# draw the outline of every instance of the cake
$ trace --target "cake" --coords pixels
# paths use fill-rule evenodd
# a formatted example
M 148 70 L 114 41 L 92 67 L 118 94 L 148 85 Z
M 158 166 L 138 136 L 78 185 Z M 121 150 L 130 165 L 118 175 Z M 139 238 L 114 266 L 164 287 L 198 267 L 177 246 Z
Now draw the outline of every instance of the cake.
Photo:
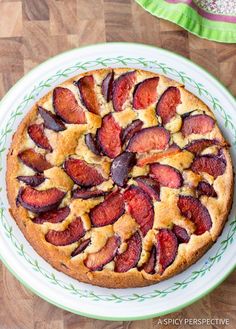
M 217 124 L 216 119 L 208 106 L 177 82 L 156 73 L 130 68 L 108 68 L 80 74 L 60 84 L 38 101 L 23 119 L 13 137 L 7 160 L 7 191 L 11 214 L 26 238 L 39 255 L 55 268 L 80 281 L 109 288 L 122 288 L 146 286 L 166 279 L 184 270 L 203 256 L 220 235 L 229 214 L 233 197 L 233 169 L 228 145 Z

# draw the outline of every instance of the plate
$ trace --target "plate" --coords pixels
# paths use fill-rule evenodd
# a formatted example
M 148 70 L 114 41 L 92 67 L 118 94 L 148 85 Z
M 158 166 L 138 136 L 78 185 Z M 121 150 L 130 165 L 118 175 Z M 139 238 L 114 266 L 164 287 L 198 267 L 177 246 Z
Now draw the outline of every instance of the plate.
M 163 282 L 148 287 L 127 289 L 106 289 L 79 282 L 54 269 L 38 255 L 28 243 L 15 223 L 8 210 L 8 205 L 5 182 L 6 162 L 7 151 L 14 132 L 22 119 L 36 101 L 55 86 L 73 76 L 86 71 L 107 67 L 128 67 L 144 69 L 163 74 L 185 84 L 186 88 L 202 99 L 212 109 L 225 136 L 233 144 L 231 149 L 234 163 L 236 163 L 236 118 L 235 113 L 236 103 L 234 99 L 229 93 L 219 82 L 203 69 L 184 58 L 165 50 L 140 44 L 122 43 L 108 43 L 95 45 L 71 50 L 48 60 L 34 69 L 18 82 L 0 102 L 0 179 L 2 183 L 2 188 L 0 192 L 0 256 L 3 262 L 19 281 L 38 295 L 49 302 L 71 312 L 93 318 L 111 320 L 135 320 L 155 317 L 179 310 L 207 294 L 224 280 L 229 273 L 235 268 L 236 234 L 236 212 L 235 201 L 228 221 L 221 236 L 212 248 L 194 265 L 180 274 Z

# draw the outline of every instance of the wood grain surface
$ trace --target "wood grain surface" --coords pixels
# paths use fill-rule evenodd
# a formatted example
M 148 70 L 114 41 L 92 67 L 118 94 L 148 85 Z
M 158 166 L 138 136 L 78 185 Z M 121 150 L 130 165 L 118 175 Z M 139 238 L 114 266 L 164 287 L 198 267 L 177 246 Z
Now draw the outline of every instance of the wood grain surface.
M 236 96 L 236 45 L 219 44 L 198 38 L 174 24 L 155 18 L 146 12 L 132 0 L 24 0 L 20 1 L 8 0 L 0 0 L 0 98 L 4 95 L 12 85 L 33 67 L 52 56 L 72 48 L 99 42 L 120 41 L 139 42 L 154 45 L 171 50 L 187 57 L 204 67 L 226 85 L 232 93 Z M 231 274 L 229 278 L 209 295 L 179 312 L 159 318 L 144 321 L 122 322 L 114 322 L 94 320 L 78 316 L 62 310 L 47 303 L 24 288 L 8 271 L 0 262 L 0 329 L 109 329 L 118 329 L 190 328 L 199 328 L 199 326 L 180 325 L 178 326 L 161 324 L 160 319 L 209 318 L 229 318 L 229 326 L 219 325 L 201 326 L 201 328 L 225 328 L 230 329 L 236 327 L 236 273 Z

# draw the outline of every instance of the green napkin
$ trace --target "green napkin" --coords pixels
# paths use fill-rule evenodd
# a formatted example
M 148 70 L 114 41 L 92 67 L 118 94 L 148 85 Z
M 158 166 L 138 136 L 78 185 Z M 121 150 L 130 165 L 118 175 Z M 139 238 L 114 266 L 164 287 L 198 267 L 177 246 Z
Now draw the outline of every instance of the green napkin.
M 236 43 L 236 0 L 136 0 L 136 2 L 142 6 L 147 11 L 156 16 L 174 22 L 190 32 L 203 38 L 220 42 L 232 43 Z

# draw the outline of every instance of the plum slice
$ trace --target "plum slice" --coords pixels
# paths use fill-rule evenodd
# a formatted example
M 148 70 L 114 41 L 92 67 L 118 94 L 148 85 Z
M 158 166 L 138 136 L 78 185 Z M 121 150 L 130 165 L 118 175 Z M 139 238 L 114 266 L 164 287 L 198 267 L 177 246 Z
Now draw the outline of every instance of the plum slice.
M 135 86 L 135 88 L 133 98 L 133 105 L 134 109 L 138 110 L 147 108 L 149 106 L 157 101 L 157 88 L 159 80 L 159 78 L 157 77 L 152 77 L 154 78 L 149 78 L 141 82 Z
M 194 159 L 191 166 L 191 170 L 196 173 L 200 173 L 203 172 L 207 173 L 215 178 L 215 179 L 219 176 L 223 175 L 226 169 L 226 160 L 218 156 L 212 155 L 205 155 L 203 156 L 199 156 Z
M 120 154 L 122 149 L 122 145 L 121 138 L 122 129 L 115 120 L 112 114 L 107 114 L 109 115 L 104 116 L 102 122 L 101 128 L 98 129 L 97 135 L 97 139 L 98 143 L 101 148 L 103 153 L 109 157 L 114 158 Z
M 153 127 L 145 128 L 136 133 L 130 140 L 127 149 L 128 151 L 141 153 L 146 152 L 148 152 L 152 150 L 163 150 L 167 147 L 169 142 L 170 136 L 169 132 L 164 128 L 155 126 L 156 127 Z
M 136 186 L 132 185 L 124 192 L 124 199 L 127 206 L 128 213 L 132 216 L 140 227 L 141 232 L 145 236 L 149 230 L 153 227 L 154 217 L 154 213 L 152 201 L 148 194 L 142 189 Z
M 186 229 L 178 225 L 175 225 L 174 223 L 172 230 L 172 231 L 176 236 L 179 243 L 186 243 L 190 240 L 190 236 L 188 234 Z
M 78 88 L 80 92 L 81 98 L 84 105 L 88 110 L 88 111 L 93 113 L 95 114 L 99 114 L 100 112 L 100 108 L 98 100 L 96 95 L 95 88 L 95 81 L 93 75 L 89 75 L 83 77 L 78 80 L 75 84 Z
M 109 73 L 108 73 L 106 77 L 104 79 L 102 83 L 101 90 L 102 90 L 102 94 L 106 101 L 109 102 L 112 98 L 112 93 L 114 77 L 114 73 L 113 71 Z
M 89 133 L 85 135 L 85 142 L 87 146 L 94 154 L 99 155 L 100 155 L 101 151 L 99 146 L 96 140 L 91 133 Z
M 45 238 L 47 242 L 56 246 L 64 246 L 69 245 L 77 241 L 82 238 L 85 234 L 86 232 L 83 226 L 83 223 L 80 217 L 77 217 L 74 221 L 70 223 L 66 229 L 62 231 L 50 230 L 49 230 L 45 236 Z
M 80 245 L 71 253 L 71 257 L 74 257 L 83 252 L 88 246 L 91 242 L 91 238 L 87 238 L 89 239 L 86 239 L 80 243 Z
M 79 105 L 73 93 L 70 89 L 61 87 L 56 87 L 53 92 L 53 104 L 55 112 L 63 121 L 69 124 L 82 124 L 86 123 L 86 119 L 85 114 L 83 110 Z
M 147 176 L 140 176 L 134 179 L 138 183 L 138 186 L 142 189 L 152 198 L 157 201 L 160 201 L 160 187 L 159 183 L 155 180 Z
M 145 166 L 145 165 L 153 163 L 158 161 L 164 158 L 170 157 L 181 152 L 181 148 L 175 144 L 173 144 L 166 150 L 153 154 L 144 155 L 140 157 L 137 161 L 137 165 L 141 167 Z
M 217 194 L 213 186 L 208 183 L 204 181 L 203 181 L 199 182 L 199 183 L 197 187 L 197 191 L 199 196 L 205 195 L 209 197 L 217 197 Z
M 116 79 L 113 84 L 113 88 L 112 99 L 114 110 L 118 112 L 123 111 L 123 106 L 126 101 L 128 98 L 131 90 L 135 82 L 136 77 L 136 73 L 137 72 L 133 71 L 132 72 L 128 72 L 123 74 Z
M 47 137 L 44 132 L 44 125 L 42 124 L 33 124 L 28 127 L 28 133 L 30 137 L 38 147 L 42 148 L 51 152 L 52 150 L 52 148 Z
M 175 235 L 171 230 L 163 228 L 159 230 L 156 237 L 157 241 L 157 258 L 159 266 L 159 273 L 162 274 L 168 266 L 170 266 L 174 261 L 176 257 L 178 248 L 178 243 L 177 238 Z
M 67 206 L 61 208 L 53 210 L 43 213 L 40 214 L 36 217 L 32 219 L 33 222 L 37 224 L 42 224 L 46 222 L 55 223 L 59 223 L 63 221 L 69 214 L 70 212 L 70 208 Z
M 92 208 L 90 212 L 90 216 L 91 222 L 93 226 L 98 227 L 109 225 L 114 223 L 118 218 L 122 216 L 125 210 L 123 197 L 121 193 L 120 195 L 119 189 L 118 191 L 112 192 L 107 196 L 103 202 L 97 205 L 93 208 Z
M 85 266 L 91 270 L 92 271 L 98 271 L 102 270 L 103 266 L 112 261 L 114 258 L 120 245 L 120 238 L 117 236 L 113 236 L 109 238 L 108 239 L 104 247 L 100 250 L 98 252 L 89 254 L 84 262 Z
M 113 180 L 118 186 L 123 187 L 126 185 L 128 178 L 129 173 L 133 166 L 135 165 L 136 161 L 135 153 L 129 152 L 123 152 L 123 153 L 117 156 L 113 161 L 111 167 L 111 176 Z
M 145 272 L 149 274 L 153 274 L 155 273 L 156 259 L 157 261 L 156 256 L 156 246 L 153 246 L 151 250 L 149 258 L 147 262 L 143 265 L 141 269 L 145 271 Z
M 45 170 L 46 170 L 52 167 L 52 166 L 46 159 L 42 154 L 36 152 L 32 149 L 26 149 L 18 154 L 18 158 L 26 165 L 31 168 L 35 171 L 41 173 Z
M 176 114 L 176 108 L 180 103 L 181 105 L 181 97 L 179 89 L 176 87 L 171 86 L 163 93 L 159 100 L 156 108 L 156 112 L 161 118 L 164 125 L 168 123 Z
M 143 125 L 143 122 L 141 120 L 137 119 L 138 120 L 135 120 L 124 129 L 122 133 L 122 142 L 124 143 L 128 142 L 128 140 L 132 138 L 136 132 L 140 131 Z
M 219 143 L 215 140 L 207 139 L 199 139 L 194 141 L 193 141 L 186 145 L 184 149 L 185 149 L 190 152 L 191 152 L 196 155 L 200 155 L 203 150 L 213 145 L 217 145 Z
M 196 229 L 194 233 L 197 235 L 201 235 L 205 232 L 210 230 L 212 226 L 212 221 L 209 213 L 207 208 L 201 203 L 199 199 L 189 196 L 180 195 L 177 204 L 180 211 L 182 215 L 193 221 L 196 226 Z
M 102 190 L 96 189 L 93 190 L 84 188 L 76 188 L 76 189 L 72 191 L 72 197 L 76 199 L 79 198 L 86 200 L 91 198 L 95 198 L 99 197 L 104 196 L 108 193 Z
M 76 184 L 77 184 L 84 187 L 90 187 L 98 185 L 105 181 L 105 179 L 102 175 L 96 168 L 89 164 L 85 161 L 80 159 L 70 158 L 64 162 L 64 168 L 66 172 Z
M 135 267 L 137 264 L 139 260 L 141 254 L 142 248 L 142 242 L 140 234 L 137 231 L 127 242 L 127 249 L 123 253 L 116 256 L 115 263 L 115 272 L 121 273 L 126 272 Z
M 38 109 L 39 113 L 44 121 L 44 125 L 46 128 L 57 132 L 62 131 L 66 129 L 66 127 L 62 120 L 56 115 L 40 106 L 38 106 Z
M 34 189 L 31 187 L 26 187 L 24 188 L 20 188 L 17 198 L 17 203 L 20 203 L 23 207 L 32 212 L 37 213 L 46 212 L 54 209 L 58 207 L 64 197 L 66 193 L 56 188 L 52 188 L 45 190 L 38 190 Z
M 215 120 L 211 117 L 205 114 L 199 114 L 197 115 L 190 115 L 184 118 L 183 123 L 181 130 L 184 137 L 188 136 L 191 134 L 205 134 L 211 132 L 214 127 L 215 123 Z
M 34 174 L 36 175 L 28 176 L 18 176 L 17 179 L 22 182 L 32 187 L 36 187 L 43 183 L 45 181 L 45 177 L 41 174 Z
M 158 164 L 160 163 L 155 163 L 150 166 L 150 173 L 154 178 L 154 179 L 158 181 L 161 186 L 163 186 L 171 188 L 180 188 L 183 184 L 183 179 L 181 173 L 175 168 L 168 165 Z

